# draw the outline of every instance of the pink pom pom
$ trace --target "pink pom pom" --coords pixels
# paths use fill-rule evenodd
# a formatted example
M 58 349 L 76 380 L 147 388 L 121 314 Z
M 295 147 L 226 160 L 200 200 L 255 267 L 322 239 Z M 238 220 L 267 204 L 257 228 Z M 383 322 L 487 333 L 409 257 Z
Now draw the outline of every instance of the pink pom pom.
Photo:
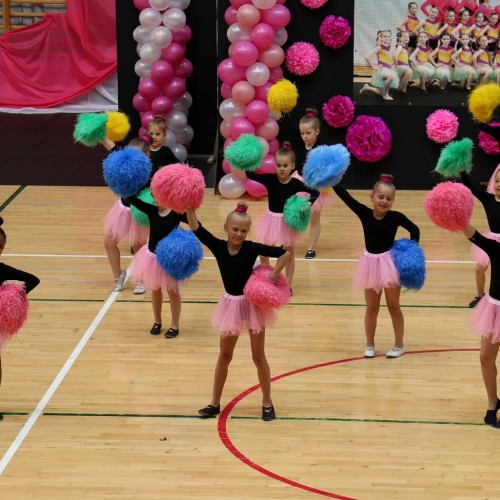
M 392 140 L 392 136 L 390 131 L 384 121 L 378 117 L 366 115 L 359 115 L 349 127 L 346 136 L 346 145 L 350 152 L 360 161 L 372 162 L 376 162 L 388 155 L 391 148 Z
M 0 349 L 6 341 L 11 339 L 23 325 L 27 318 L 29 307 L 29 303 L 25 291 L 24 285 L 16 284 L 5 284 L 0 286 Z
M 265 308 L 279 308 L 288 303 L 291 295 L 288 282 L 285 276 L 280 273 L 274 283 L 269 278 L 273 270 L 271 266 L 258 265 L 254 269 L 244 288 L 244 294 L 248 301 L 253 304 Z
M 328 15 L 323 21 L 320 26 L 319 33 L 321 41 L 328 47 L 335 49 L 343 47 L 348 41 L 351 34 L 351 27 L 348 21 L 340 16 L 336 17 L 332 15 Z
M 431 221 L 438 226 L 449 231 L 455 232 L 460 231 L 466 228 L 470 222 L 472 214 L 474 200 L 471 192 L 464 184 L 447 181 L 437 185 L 424 197 L 424 207 Z
M 318 51 L 311 43 L 305 42 L 296 42 L 287 49 L 286 54 L 286 59 L 285 63 L 288 70 L 293 74 L 301 76 L 308 75 L 314 72 L 317 68 L 319 64 L 320 58 Z
M 183 213 L 189 207 L 196 209 L 201 205 L 204 196 L 205 182 L 202 172 L 185 164 L 178 163 L 169 165 L 158 170 L 154 175 L 151 184 L 151 192 L 155 200 L 159 205 L 171 208 L 174 212 Z
M 479 146 L 485 153 L 495 155 L 500 153 L 500 148 L 497 140 L 492 136 L 486 132 L 480 131 L 478 135 Z
M 313 9 L 317 9 L 323 6 L 328 0 L 300 0 L 303 5 L 308 8 Z
M 432 140 L 438 143 L 447 143 L 456 137 L 459 125 L 457 116 L 453 113 L 444 109 L 439 109 L 428 116 L 426 124 L 426 129 L 428 137 Z
M 354 120 L 354 104 L 350 97 L 338 95 L 333 97 L 323 105 L 322 109 L 323 117 L 327 124 L 335 128 L 340 128 L 348 125 Z

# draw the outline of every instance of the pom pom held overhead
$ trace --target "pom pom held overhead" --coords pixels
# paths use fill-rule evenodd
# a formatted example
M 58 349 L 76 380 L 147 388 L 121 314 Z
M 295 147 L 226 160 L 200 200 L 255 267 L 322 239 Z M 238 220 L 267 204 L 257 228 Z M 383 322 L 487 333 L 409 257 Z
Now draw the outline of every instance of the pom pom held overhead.
M 122 112 L 115 111 L 111 112 L 106 112 L 108 118 L 106 124 L 106 137 L 114 142 L 119 142 L 124 140 L 128 134 L 131 127 L 129 119 L 127 115 Z
M 303 171 L 303 179 L 305 184 L 315 189 L 323 189 L 328 188 L 339 183 L 350 163 L 350 156 L 349 152 L 345 146 L 341 144 L 336 144 L 330 146 L 324 145 L 318 146 L 310 151 L 307 156 Z
M 235 141 L 225 148 L 224 155 L 232 167 L 237 170 L 248 171 L 253 171 L 260 167 L 263 160 L 264 150 L 261 140 L 253 134 L 241 134 Z
M 465 138 L 459 141 L 453 141 L 443 148 L 434 171 L 446 178 L 458 178 L 461 171 L 471 172 L 472 168 L 472 150 L 473 144 L 472 140 L 468 138 Z
M 286 79 L 281 79 L 272 85 L 269 89 L 267 95 L 267 102 L 270 110 L 274 113 L 278 115 L 292 111 L 296 105 L 298 100 L 298 92 L 297 88 L 293 83 Z
M 73 137 L 75 141 L 84 144 L 85 146 L 92 147 L 97 145 L 106 138 L 106 124 L 109 116 L 105 113 L 82 113 L 77 116 L 77 121 L 73 133 Z

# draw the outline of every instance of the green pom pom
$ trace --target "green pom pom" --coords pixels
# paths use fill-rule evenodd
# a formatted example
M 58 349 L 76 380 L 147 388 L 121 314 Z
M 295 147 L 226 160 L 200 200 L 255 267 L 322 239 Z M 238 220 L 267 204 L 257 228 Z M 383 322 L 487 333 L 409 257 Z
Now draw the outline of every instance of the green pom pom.
M 108 115 L 105 113 L 83 113 L 78 115 L 76 124 L 74 129 L 73 136 L 74 140 L 90 147 L 97 145 L 106 138 L 106 126 L 108 119 Z
M 435 171 L 445 178 L 459 178 L 461 171 L 471 172 L 472 168 L 472 153 L 473 141 L 469 138 L 465 138 L 459 141 L 455 141 L 451 142 L 442 149 Z
M 295 195 L 292 195 L 285 203 L 283 213 L 285 222 L 292 230 L 301 232 L 306 230 L 310 220 L 311 214 L 311 208 L 309 203 L 309 199 Z
M 263 160 L 263 155 L 264 149 L 261 140 L 254 135 L 250 134 L 241 134 L 233 143 L 226 147 L 224 153 L 225 157 L 232 167 L 238 170 L 245 171 L 254 171 L 260 166 Z
M 131 205 L 131 210 L 132 216 L 136 223 L 140 226 L 145 227 L 149 225 L 149 219 L 147 215 L 132 204 Z M 156 202 L 154 200 L 152 196 L 149 187 L 141 191 L 136 197 L 145 202 L 156 206 Z

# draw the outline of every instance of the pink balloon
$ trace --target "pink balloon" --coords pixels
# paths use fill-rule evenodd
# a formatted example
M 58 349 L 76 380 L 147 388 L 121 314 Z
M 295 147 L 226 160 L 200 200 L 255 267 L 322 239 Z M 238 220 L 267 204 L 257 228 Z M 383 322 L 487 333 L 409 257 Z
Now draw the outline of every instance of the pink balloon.
M 172 41 L 176 43 L 178 43 L 182 45 L 186 45 L 189 41 L 191 39 L 192 33 L 192 32 L 189 26 L 185 24 L 181 29 L 177 30 L 172 30 Z
M 269 48 L 261 50 L 257 60 L 267 65 L 269 69 L 278 67 L 284 62 L 285 58 L 285 54 L 282 48 L 278 45 L 272 44 Z
M 150 7 L 149 0 L 133 0 L 134 6 L 139 10 L 143 10 Z
M 277 137 L 279 131 L 279 127 L 276 121 L 272 119 L 268 118 L 266 121 L 256 126 L 255 135 L 262 137 L 269 141 Z
M 169 113 L 172 109 L 172 102 L 170 98 L 165 95 L 160 95 L 153 100 L 151 104 L 151 111 L 155 114 L 165 114 Z
M 147 129 L 141 126 L 138 133 L 138 137 L 143 137 L 141 136 L 147 135 Z
M 141 118 L 141 125 L 145 128 L 147 129 L 149 124 L 154 120 L 154 114 L 152 111 L 148 111 L 144 113 L 142 113 Z
M 226 139 L 230 138 L 231 136 L 230 126 L 230 122 L 223 120 L 220 124 L 219 129 L 222 136 Z
M 257 24 L 260 20 L 260 10 L 253 5 L 249 4 L 246 4 L 239 7 L 236 14 L 237 22 L 241 25 L 246 27 L 251 28 Z
M 280 66 L 273 68 L 270 69 L 270 73 L 269 82 L 274 83 L 282 79 L 284 75 L 283 70 Z
M 231 93 L 232 97 L 235 102 L 246 105 L 254 99 L 255 95 L 255 88 L 251 84 L 244 80 L 236 83 L 233 85 Z
M 231 52 L 231 57 L 236 64 L 240 66 L 246 67 L 256 62 L 259 56 L 259 52 L 256 46 L 252 42 L 248 41 L 238 41 L 233 44 Z
M 236 139 L 243 134 L 255 134 L 255 127 L 248 119 L 240 117 L 232 119 L 230 126 L 231 138 Z
M 245 183 L 245 187 L 247 192 L 252 196 L 259 198 L 267 195 L 267 190 L 265 186 L 258 182 L 251 179 L 247 179 Z
M 259 23 L 253 27 L 251 34 L 251 40 L 257 47 L 262 49 L 270 47 L 273 43 L 275 38 L 275 32 L 273 28 L 269 24 L 265 23 Z
M 229 138 L 225 140 L 223 147 L 225 149 L 234 142 L 234 139 L 230 138 Z
M 237 9 L 242 5 L 247 4 L 251 4 L 251 0 L 230 0 L 231 5 Z
M 226 22 L 228 26 L 237 22 L 236 14 L 237 10 L 234 6 L 229 6 L 226 10 L 224 16 Z
M 256 171 L 257 173 L 270 174 L 276 173 L 276 162 L 275 155 L 270 153 L 265 156 L 264 157 L 262 162 L 258 169 Z
M 151 67 L 151 78 L 157 83 L 161 85 L 165 84 L 171 80 L 174 74 L 174 70 L 172 66 L 168 61 L 162 59 L 155 62 Z
M 136 93 L 133 98 L 133 99 L 132 103 L 135 109 L 140 112 L 144 112 L 150 110 L 151 108 L 151 101 L 147 99 L 139 93 Z
M 267 120 L 269 113 L 269 108 L 266 102 L 259 100 L 255 100 L 251 102 L 246 106 L 246 116 L 252 123 L 257 124 L 262 123 Z
M 220 92 L 223 98 L 226 99 L 233 97 L 233 101 L 234 100 L 234 96 L 232 96 L 232 90 L 233 86 L 227 83 L 223 82 L 221 85 L 220 90 Z
M 280 146 L 278 139 L 277 140 L 276 138 L 269 141 L 269 154 L 271 154 L 273 155 L 279 150 Z
M 227 83 L 233 85 L 237 82 L 245 79 L 246 72 L 246 68 L 238 65 L 230 58 L 222 60 L 218 67 L 218 73 L 219 77 L 222 81 Z
M 231 171 L 231 166 L 227 160 L 225 158 L 222 162 L 222 167 L 223 171 L 227 174 L 230 174 L 232 170 Z
M 190 60 L 183 58 L 179 64 L 175 67 L 174 72 L 175 76 L 186 79 L 190 77 L 193 71 L 193 66 Z
M 267 94 L 270 88 L 273 84 L 270 82 L 268 82 L 263 85 L 255 88 L 255 98 L 263 101 L 267 102 Z
M 146 77 L 140 81 L 138 88 L 140 94 L 147 99 L 153 99 L 158 96 L 160 92 L 160 88 L 150 77 Z
M 186 48 L 181 44 L 174 42 L 173 41 L 170 45 L 163 49 L 162 48 L 161 54 L 162 58 L 169 62 L 173 65 L 179 64 L 182 60 L 184 56 Z
M 286 0 L 277 0 L 276 3 L 279 4 L 285 4 Z
M 163 91 L 166 96 L 172 99 L 177 99 L 183 96 L 186 91 L 186 84 L 184 79 L 177 77 L 173 77 L 171 81 L 166 84 L 163 88 Z
M 261 11 L 261 22 L 265 22 L 272 26 L 275 30 L 280 29 L 284 27 L 290 22 L 291 16 L 290 11 L 283 5 L 277 4 L 269 9 Z

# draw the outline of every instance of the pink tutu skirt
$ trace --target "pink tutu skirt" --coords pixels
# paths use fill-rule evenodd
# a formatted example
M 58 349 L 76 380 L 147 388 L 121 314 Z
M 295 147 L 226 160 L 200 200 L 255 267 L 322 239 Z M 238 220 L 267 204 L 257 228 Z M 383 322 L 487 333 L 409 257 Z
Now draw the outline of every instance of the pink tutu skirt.
M 312 212 L 317 213 L 322 211 L 322 209 L 333 204 L 334 200 L 334 193 L 333 188 L 329 187 L 331 188 L 321 189 L 319 197 L 316 199 L 311 208 Z M 300 180 L 303 181 L 302 176 L 295 170 L 291 176 Z M 310 194 L 306 192 L 299 192 L 298 195 L 310 196 Z
M 125 238 L 128 238 L 131 245 L 143 244 L 148 240 L 149 234 L 149 226 L 143 227 L 138 225 L 133 218 L 130 208 L 123 205 L 120 198 L 118 199 L 108 212 L 104 219 L 104 224 L 105 234 L 111 235 L 116 241 L 120 241 Z
M 140 281 L 148 288 L 154 290 L 160 289 L 169 290 L 178 290 L 178 282 L 165 273 L 157 261 L 156 255 L 149 250 L 145 244 L 134 256 L 132 271 L 132 276 L 135 281 Z
M 500 301 L 492 298 L 486 293 L 481 299 L 474 309 L 470 317 L 469 322 L 471 327 L 475 333 L 484 337 L 492 343 L 496 343 L 500 342 Z
M 475 245 L 471 245 L 471 254 L 475 262 L 481 266 L 486 268 L 490 266 L 490 260 L 487 254 L 482 249 Z M 490 231 L 481 233 L 484 237 L 500 242 L 500 233 L 494 233 Z
M 259 242 L 267 245 L 286 246 L 294 246 L 301 236 L 298 232 L 294 231 L 285 223 L 283 213 L 276 213 L 266 210 L 259 221 L 256 228 L 256 235 Z
M 277 321 L 277 313 L 275 309 L 271 308 L 263 308 L 251 304 L 243 295 L 239 296 L 234 296 L 227 293 L 224 293 L 217 306 L 212 318 L 212 325 L 213 329 L 219 331 L 222 336 L 233 335 L 238 335 L 243 331 L 250 330 L 251 333 L 258 334 L 267 326 L 272 326 Z
M 400 286 L 399 274 L 395 266 L 392 252 L 388 251 L 380 254 L 374 254 L 370 253 L 365 250 L 363 254 L 360 258 L 357 265 L 354 276 L 354 286 L 358 288 L 368 289 L 372 289 L 379 293 L 386 287 L 396 287 Z

